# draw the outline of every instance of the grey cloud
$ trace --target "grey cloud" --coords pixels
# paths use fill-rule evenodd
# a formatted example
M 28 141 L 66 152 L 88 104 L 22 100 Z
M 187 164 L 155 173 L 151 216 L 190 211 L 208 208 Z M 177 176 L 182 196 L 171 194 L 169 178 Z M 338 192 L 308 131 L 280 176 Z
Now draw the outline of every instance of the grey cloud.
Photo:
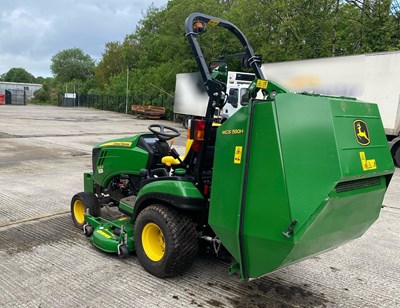
M 11 67 L 22 67 L 36 76 L 51 76 L 50 65 L 52 55 L 64 49 L 78 47 L 96 59 L 100 58 L 106 42 L 118 40 L 122 40 L 126 35 L 134 31 L 138 22 L 150 4 L 153 3 L 158 7 L 165 5 L 167 0 L 148 1 L 108 0 L 87 0 L 83 1 L 73 0 L 41 1 L 31 1 L 27 0 L 15 1 L 3 0 L 1 4 L 0 17 L 0 74 L 7 72 Z

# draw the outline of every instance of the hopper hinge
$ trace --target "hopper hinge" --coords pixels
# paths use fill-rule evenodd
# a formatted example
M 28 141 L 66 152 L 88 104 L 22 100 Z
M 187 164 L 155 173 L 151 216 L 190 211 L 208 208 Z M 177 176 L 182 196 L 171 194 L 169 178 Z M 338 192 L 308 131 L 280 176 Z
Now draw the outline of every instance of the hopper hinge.
M 283 232 L 283 235 L 288 238 L 292 235 L 293 235 L 294 231 L 294 229 L 295 225 L 299 222 L 296 220 L 292 220 L 289 226 L 286 231 Z

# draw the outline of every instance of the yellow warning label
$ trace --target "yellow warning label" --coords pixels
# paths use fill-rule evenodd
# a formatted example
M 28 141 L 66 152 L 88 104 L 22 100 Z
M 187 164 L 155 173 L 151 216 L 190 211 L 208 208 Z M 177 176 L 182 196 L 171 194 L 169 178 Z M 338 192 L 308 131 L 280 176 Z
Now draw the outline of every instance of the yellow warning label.
M 112 236 L 101 230 L 97 230 L 98 233 L 107 238 L 112 238 Z
M 366 157 L 365 152 L 359 152 L 361 162 L 363 170 L 364 171 L 373 170 L 377 169 L 377 167 L 375 159 L 371 159 L 367 160 Z
M 242 148 L 244 147 L 240 146 L 236 146 L 235 148 L 234 159 L 234 164 L 239 164 L 241 163 L 242 153 Z
M 212 26 L 217 26 L 219 23 L 219 21 L 213 20 L 209 20 L 208 24 Z
M 268 81 L 266 80 L 258 79 L 256 85 L 257 88 L 262 89 L 266 89 L 268 85 Z

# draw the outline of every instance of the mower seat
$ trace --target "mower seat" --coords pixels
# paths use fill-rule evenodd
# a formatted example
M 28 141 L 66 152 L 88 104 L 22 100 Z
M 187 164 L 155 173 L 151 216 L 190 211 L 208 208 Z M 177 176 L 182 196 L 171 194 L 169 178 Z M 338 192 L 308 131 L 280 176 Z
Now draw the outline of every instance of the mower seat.
M 164 164 L 168 167 L 171 167 L 171 165 L 179 165 L 180 163 L 180 161 L 172 156 L 168 155 L 169 156 L 164 156 L 161 161 Z M 189 152 L 191 147 L 193 143 L 193 141 L 192 139 L 188 139 L 186 145 L 186 147 L 184 155 L 181 155 L 180 158 L 181 161 L 185 161 L 184 160 Z

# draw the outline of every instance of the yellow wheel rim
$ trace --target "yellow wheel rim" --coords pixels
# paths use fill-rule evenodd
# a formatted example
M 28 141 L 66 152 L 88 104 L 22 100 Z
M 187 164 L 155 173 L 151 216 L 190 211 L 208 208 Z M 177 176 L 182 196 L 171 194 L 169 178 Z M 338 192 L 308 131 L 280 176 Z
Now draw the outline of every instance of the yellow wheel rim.
M 162 230 L 154 223 L 147 223 L 143 229 L 142 234 L 142 245 L 145 252 L 148 258 L 155 262 L 160 260 L 163 258 L 165 251 L 165 245 L 164 236 Z
M 77 223 L 82 224 L 84 223 L 85 219 L 84 215 L 85 211 L 85 208 L 83 204 L 80 200 L 76 200 L 74 203 L 73 210 L 73 214 Z

